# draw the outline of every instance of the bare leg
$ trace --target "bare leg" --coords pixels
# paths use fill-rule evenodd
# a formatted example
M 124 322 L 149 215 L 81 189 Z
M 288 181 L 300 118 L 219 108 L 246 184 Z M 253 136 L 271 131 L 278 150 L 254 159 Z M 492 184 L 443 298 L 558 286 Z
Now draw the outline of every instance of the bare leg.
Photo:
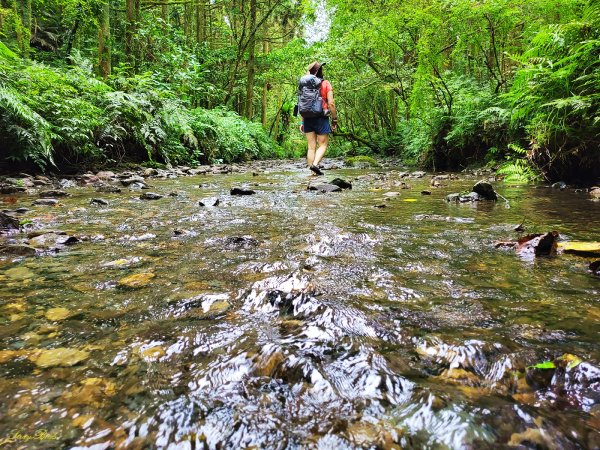
M 309 133 L 305 133 L 305 134 L 307 141 L 308 146 L 307 157 L 307 165 L 310 166 L 312 165 L 315 159 L 315 154 L 317 142 L 317 136 L 315 132 L 307 132 Z
M 318 166 L 325 154 L 328 146 L 329 137 L 328 133 L 324 135 L 319 135 L 317 136 L 318 146 L 314 159 L 314 166 Z

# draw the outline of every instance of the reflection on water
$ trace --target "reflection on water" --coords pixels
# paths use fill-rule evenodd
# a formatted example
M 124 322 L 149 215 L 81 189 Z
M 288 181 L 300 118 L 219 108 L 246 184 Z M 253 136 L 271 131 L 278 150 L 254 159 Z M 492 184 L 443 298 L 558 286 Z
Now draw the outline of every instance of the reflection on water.
M 503 444 L 533 448 L 598 448 L 600 444 L 600 284 L 586 269 L 589 259 L 565 255 L 525 263 L 512 252 L 493 249 L 493 240 L 515 238 L 514 226 L 524 220 L 529 232 L 555 230 L 567 239 L 598 240 L 600 205 L 579 194 L 527 187 L 497 186 L 511 204 L 447 205 L 444 196 L 471 187 L 474 179 L 455 180 L 438 189 L 429 188 L 429 178 L 410 180 L 413 189 L 400 189 L 399 173 L 373 174 L 366 170 L 336 170 L 335 175 L 354 181 L 353 190 L 324 195 L 305 191 L 309 177 L 291 164 L 261 175 L 242 174 L 151 180 L 153 191 L 166 196 L 156 201 L 140 201 L 138 191 L 102 195 L 109 205 L 89 204 L 99 193 L 75 186 L 59 207 L 30 206 L 35 197 L 20 193 L 10 208 L 31 207 L 24 217 L 39 228 L 60 230 L 85 239 L 56 253 L 36 257 L 0 259 L 0 373 L 0 437 L 8 448 L 178 449 L 211 448 L 490 448 Z M 258 192 L 255 196 L 230 197 L 229 187 L 246 183 Z M 199 207 L 199 199 L 220 198 L 217 207 Z M 46 439 L 29 439 L 39 430 L 47 431 Z M 553 368 L 528 367 L 550 360 Z M 430 197 L 419 194 L 424 188 L 434 191 Z

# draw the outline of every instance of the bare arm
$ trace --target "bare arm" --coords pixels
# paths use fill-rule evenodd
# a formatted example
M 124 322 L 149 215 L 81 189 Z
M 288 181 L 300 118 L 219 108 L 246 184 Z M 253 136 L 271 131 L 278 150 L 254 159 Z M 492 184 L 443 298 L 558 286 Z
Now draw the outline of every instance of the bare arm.
M 330 91 L 327 94 L 327 104 L 329 108 L 331 115 L 333 123 L 337 123 L 338 118 L 337 117 L 337 111 L 335 105 L 333 93 L 334 92 Z

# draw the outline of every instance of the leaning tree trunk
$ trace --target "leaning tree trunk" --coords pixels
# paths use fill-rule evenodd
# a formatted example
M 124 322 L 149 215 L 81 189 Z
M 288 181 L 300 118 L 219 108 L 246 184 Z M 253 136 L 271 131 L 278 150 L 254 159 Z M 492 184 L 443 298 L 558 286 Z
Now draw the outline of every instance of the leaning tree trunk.
M 135 51 L 135 37 L 137 24 L 136 9 L 136 0 L 126 0 L 126 13 L 125 36 L 125 54 L 128 64 L 134 69 L 136 64 Z
M 28 58 L 29 56 L 31 35 L 32 15 L 32 5 L 31 0 L 17 0 L 16 5 L 18 15 L 21 22 L 21 25 L 17 31 L 17 38 L 20 49 L 24 58 Z
M 261 123 L 265 129 L 267 125 L 267 115 L 268 97 L 269 83 L 265 80 L 263 86 L 261 104 Z M 269 53 L 269 42 L 265 39 L 263 42 L 263 54 L 266 55 Z
M 105 0 L 104 4 L 102 5 L 101 12 L 99 19 L 98 51 L 99 65 L 99 73 L 103 78 L 107 78 L 111 72 L 111 58 L 110 35 L 110 4 L 109 0 Z
M 205 0 L 197 0 L 196 11 L 196 42 L 200 44 L 206 41 L 206 20 L 205 13 L 206 15 Z
M 248 66 L 248 74 L 246 90 L 246 115 L 250 120 L 253 115 L 253 107 L 255 68 L 255 56 L 256 34 L 254 31 L 256 27 L 256 23 L 257 9 L 256 0 L 250 0 L 250 33 L 248 46 L 249 54 L 247 68 Z

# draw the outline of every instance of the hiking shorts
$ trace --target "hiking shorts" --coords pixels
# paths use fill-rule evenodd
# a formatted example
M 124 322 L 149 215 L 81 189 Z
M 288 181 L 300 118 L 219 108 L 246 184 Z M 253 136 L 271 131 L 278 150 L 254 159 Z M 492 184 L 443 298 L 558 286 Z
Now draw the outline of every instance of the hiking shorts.
M 308 118 L 304 119 L 304 133 L 314 132 L 318 135 L 324 135 L 328 134 L 332 132 L 330 124 L 329 117 L 323 116 L 324 117 Z

